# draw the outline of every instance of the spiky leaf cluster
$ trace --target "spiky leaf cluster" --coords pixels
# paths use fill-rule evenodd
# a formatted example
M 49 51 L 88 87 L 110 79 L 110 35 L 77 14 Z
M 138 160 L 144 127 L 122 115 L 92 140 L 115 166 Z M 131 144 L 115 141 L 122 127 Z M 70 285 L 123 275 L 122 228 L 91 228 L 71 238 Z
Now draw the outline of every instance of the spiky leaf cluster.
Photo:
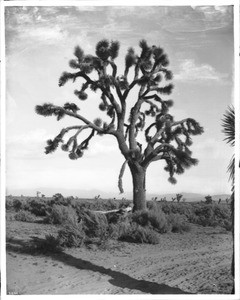
M 74 103 L 68 103 L 68 102 L 64 104 L 63 108 L 66 110 L 73 111 L 71 112 L 75 113 L 79 110 L 78 106 Z
M 51 139 L 47 140 L 47 146 L 45 148 L 45 152 L 46 154 L 53 153 L 58 147 L 60 142 L 61 143 L 63 141 L 62 138 L 63 137 L 61 133 L 58 135 L 52 140 Z
M 229 106 L 228 110 L 226 112 L 223 117 L 222 123 L 223 129 L 223 131 L 226 136 L 225 140 L 232 146 L 236 145 L 235 144 L 235 112 L 233 106 Z
M 125 57 L 125 65 L 126 69 L 125 74 L 126 76 L 130 67 L 131 68 L 134 64 L 135 65 L 137 61 L 137 56 L 134 51 L 134 49 L 130 47 L 128 50 L 128 52 L 126 56 Z
M 223 133 L 224 133 L 226 137 L 224 140 L 233 147 L 235 144 L 235 111 L 233 106 L 229 106 L 223 117 L 222 123 L 223 129 Z M 232 182 L 233 187 L 234 186 L 235 176 L 235 159 L 234 155 L 233 155 L 228 166 L 229 178 Z
M 75 78 L 75 75 L 71 73 L 67 72 L 63 72 L 59 79 L 59 83 L 58 84 L 60 87 L 66 84 L 66 82 L 68 82 L 71 78 L 74 82 Z
M 198 160 L 194 158 L 191 157 L 186 151 L 178 149 L 173 148 L 169 150 L 167 150 L 167 156 L 165 160 L 167 164 L 164 168 L 164 170 L 168 172 L 170 176 L 168 181 L 174 184 L 178 181 L 174 178 L 174 174 L 175 174 L 179 175 L 184 173 L 185 169 L 187 169 L 198 164 Z
M 64 117 L 65 116 L 65 112 L 64 111 L 61 107 L 57 107 L 50 103 L 46 103 L 42 105 L 37 105 L 35 108 L 35 112 L 40 115 L 47 117 L 48 116 L 56 116 L 58 121 Z
M 119 42 L 115 41 L 112 41 L 111 43 L 106 39 L 99 41 L 96 46 L 96 54 L 101 60 L 106 61 L 110 58 L 114 59 L 118 56 L 119 48 L 120 47 Z

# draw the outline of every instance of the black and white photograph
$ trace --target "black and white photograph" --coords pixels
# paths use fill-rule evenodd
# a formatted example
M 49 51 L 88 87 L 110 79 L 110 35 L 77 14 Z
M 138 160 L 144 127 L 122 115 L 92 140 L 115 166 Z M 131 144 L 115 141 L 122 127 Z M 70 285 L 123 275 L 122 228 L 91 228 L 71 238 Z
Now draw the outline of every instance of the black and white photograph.
M 116 5 L 108 2 L 76 1 L 74 5 L 58 5 L 58 1 L 48 1 L 48 5 L 33 4 L 29 1 L 24 5 L 14 1 L 5 1 L 4 9 L 4 73 L 5 85 L 2 112 L 4 116 L 4 158 L 5 174 L 1 205 L 4 218 L 5 246 L 5 295 L 166 295 L 166 299 L 179 295 L 225 295 L 227 299 L 240 299 L 235 271 L 239 258 L 234 240 L 239 244 L 239 222 L 234 203 L 239 191 L 235 171 L 239 157 L 235 152 L 235 116 L 237 88 L 236 77 L 236 35 L 234 25 L 237 3 L 228 1 L 212 5 L 170 4 L 122 4 Z

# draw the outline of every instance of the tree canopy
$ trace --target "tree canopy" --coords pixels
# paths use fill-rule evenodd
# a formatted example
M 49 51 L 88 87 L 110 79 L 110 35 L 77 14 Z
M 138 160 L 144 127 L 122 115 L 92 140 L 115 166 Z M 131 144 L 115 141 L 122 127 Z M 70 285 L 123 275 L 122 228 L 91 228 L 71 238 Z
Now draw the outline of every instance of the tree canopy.
M 192 157 L 192 153 L 189 148 L 193 142 L 191 136 L 202 134 L 204 130 L 197 121 L 191 118 L 176 121 L 169 111 L 174 102 L 168 98 L 174 87 L 171 81 L 174 74 L 168 69 L 169 61 L 164 49 L 154 45 L 150 47 L 144 39 L 139 42 L 140 51 L 139 55 L 131 46 L 127 51 L 123 74 L 118 74 L 118 67 L 115 61 L 119 53 L 120 45 L 118 41 L 109 41 L 105 39 L 98 42 L 95 49 L 95 55 L 85 54 L 81 47 L 76 46 L 74 50 L 74 58 L 70 60 L 69 65 L 73 72 L 63 72 L 59 80 L 59 87 L 65 85 L 68 81 L 79 82 L 79 88 L 73 92 L 80 101 L 86 101 L 91 91 L 99 94 L 98 108 L 105 113 L 109 121 L 104 121 L 98 115 L 93 121 L 81 114 L 79 104 L 66 102 L 63 106 L 58 106 L 51 103 L 46 103 L 36 106 L 36 113 L 45 116 L 56 116 L 58 121 L 67 116 L 75 118 L 80 124 L 63 128 L 55 138 L 47 141 L 47 145 L 45 149 L 46 154 L 54 152 L 60 144 L 63 151 L 69 152 L 69 158 L 74 160 L 81 158 L 89 146 L 91 139 L 96 135 L 112 135 L 117 139 L 119 148 L 125 159 L 125 162 L 121 170 L 119 180 L 119 189 L 123 192 L 121 179 L 126 163 L 130 166 L 134 164 L 135 170 L 146 169 L 151 163 L 160 160 L 166 161 L 164 169 L 169 173 L 169 180 L 173 185 L 176 181 L 175 174 L 181 174 L 190 167 L 197 164 L 198 160 Z M 80 141 L 80 134 L 84 131 L 88 131 L 88 137 Z M 71 136 L 66 139 L 66 134 L 70 132 Z M 136 94 L 129 93 L 134 90 Z

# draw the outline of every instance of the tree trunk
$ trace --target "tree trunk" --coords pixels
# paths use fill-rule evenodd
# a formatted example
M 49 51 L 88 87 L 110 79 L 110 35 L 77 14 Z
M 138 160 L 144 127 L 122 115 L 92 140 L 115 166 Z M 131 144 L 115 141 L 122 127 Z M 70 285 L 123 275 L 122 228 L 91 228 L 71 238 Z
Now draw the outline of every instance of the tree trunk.
M 128 163 L 131 171 L 133 184 L 133 212 L 139 210 L 145 210 L 146 208 L 146 194 L 145 183 L 146 173 L 146 169 L 140 166 L 139 164 L 130 162 Z

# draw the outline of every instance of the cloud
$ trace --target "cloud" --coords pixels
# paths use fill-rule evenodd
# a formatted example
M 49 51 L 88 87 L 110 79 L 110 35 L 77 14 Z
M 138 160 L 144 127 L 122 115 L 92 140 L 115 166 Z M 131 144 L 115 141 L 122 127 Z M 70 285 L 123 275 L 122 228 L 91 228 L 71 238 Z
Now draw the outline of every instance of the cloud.
M 91 157 L 94 156 L 101 154 L 110 155 L 108 154 L 114 153 L 118 150 L 117 145 L 109 144 L 107 144 L 102 141 L 102 143 L 98 142 L 96 142 L 89 147 L 89 150 L 86 152 L 87 156 Z
M 28 132 L 21 134 L 14 135 L 8 138 L 7 141 L 7 142 L 11 144 L 12 143 L 22 144 L 29 143 L 38 143 L 42 141 L 44 141 L 50 138 L 51 136 L 51 134 L 45 130 L 43 129 L 35 129 L 37 130 L 32 130 Z
M 50 134 L 50 133 L 43 129 L 37 129 L 35 130 L 31 130 L 31 131 L 20 134 L 12 134 L 11 136 L 7 136 L 6 140 L 7 156 L 8 162 L 13 159 L 20 159 L 18 158 L 25 160 L 37 159 L 41 158 L 44 154 L 44 148 L 46 145 L 46 140 L 50 139 L 53 135 Z
M 26 39 L 27 36 L 33 40 L 31 41 L 36 40 L 41 41 L 46 43 L 46 42 L 50 43 L 54 43 L 57 41 L 64 40 L 67 36 L 68 35 L 67 31 L 62 29 L 59 25 L 54 25 L 56 26 L 49 27 L 45 27 L 45 26 L 34 28 L 35 27 L 30 28 L 21 34 L 21 39 Z
M 165 29 L 171 32 L 204 32 L 209 30 L 213 30 L 227 27 L 232 25 L 233 19 L 233 12 L 231 6 L 187 6 L 183 7 L 168 7 L 166 15 L 162 22 L 160 21 L 163 25 Z
M 179 81 L 186 82 L 195 83 L 197 84 L 201 82 L 204 83 L 209 83 L 209 84 L 214 82 L 217 83 L 222 82 L 228 79 L 228 74 L 222 73 L 217 72 L 211 65 L 207 64 L 196 64 L 196 62 L 192 59 L 183 59 L 180 64 L 179 71 L 174 77 L 174 79 Z

